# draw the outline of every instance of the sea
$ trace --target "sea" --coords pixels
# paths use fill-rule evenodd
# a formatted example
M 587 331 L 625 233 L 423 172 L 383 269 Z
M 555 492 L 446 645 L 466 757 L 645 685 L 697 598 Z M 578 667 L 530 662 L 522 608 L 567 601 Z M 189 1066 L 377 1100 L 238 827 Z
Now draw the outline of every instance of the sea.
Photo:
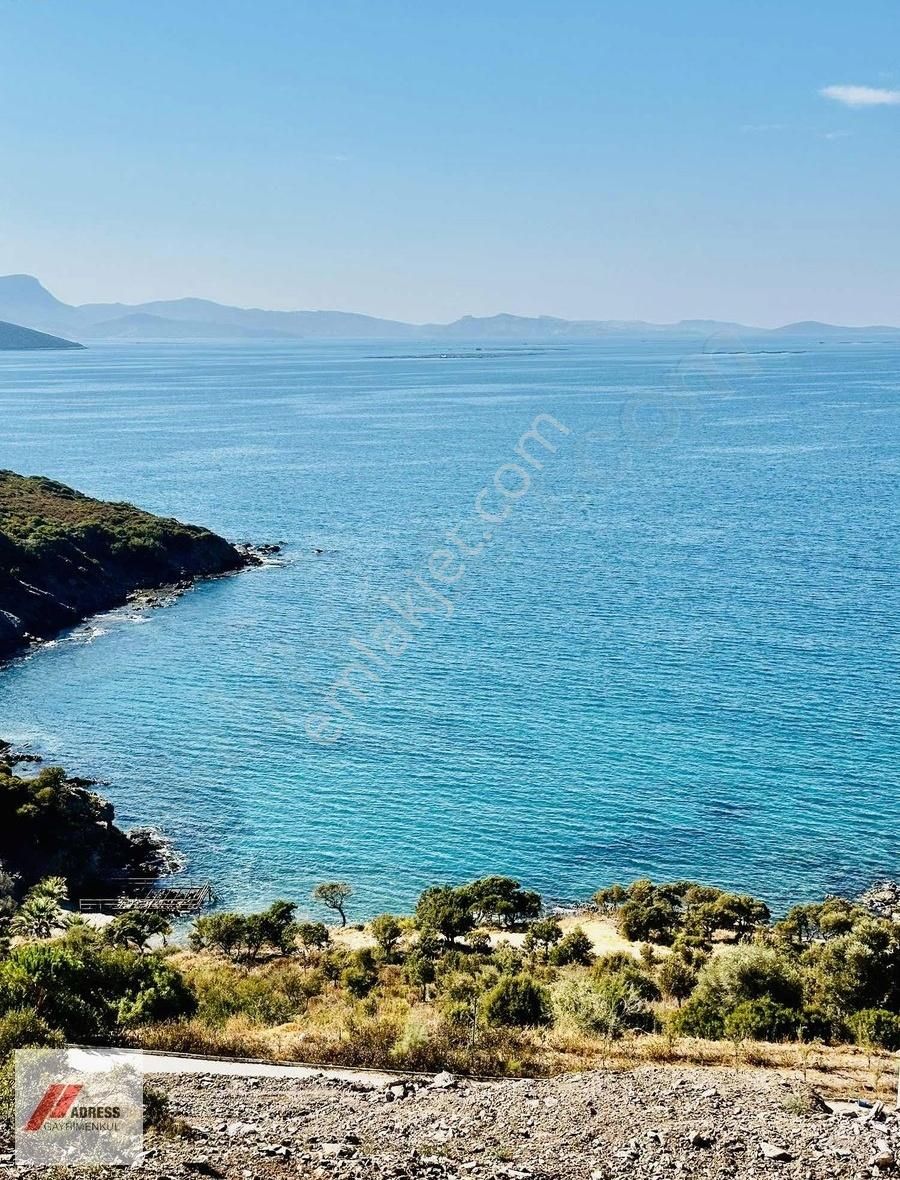
M 245 910 L 285 897 L 312 914 L 311 888 L 328 879 L 351 884 L 350 920 L 409 908 L 424 886 L 508 873 L 558 904 L 576 903 L 611 881 L 697 879 L 764 896 L 774 909 L 897 874 L 900 832 L 900 347 L 877 342 L 716 335 L 541 342 L 271 342 L 98 344 L 82 352 L 0 353 L 0 467 L 54 478 L 90 494 L 207 526 L 233 540 L 283 546 L 264 566 L 198 586 L 161 608 L 130 606 L 99 618 L 0 670 L 0 734 L 101 785 L 123 825 L 156 825 L 183 857 L 188 877 L 212 880 L 220 905 Z

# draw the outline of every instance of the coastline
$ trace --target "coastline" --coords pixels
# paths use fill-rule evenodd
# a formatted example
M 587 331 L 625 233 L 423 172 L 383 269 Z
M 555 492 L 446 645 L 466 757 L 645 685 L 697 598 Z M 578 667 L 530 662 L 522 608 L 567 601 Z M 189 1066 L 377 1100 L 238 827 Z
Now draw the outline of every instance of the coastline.
M 278 546 L 235 545 L 206 528 L 156 516 L 126 503 L 99 501 L 45 477 L 27 477 L 0 470 L 0 664 L 42 642 L 54 638 L 98 614 L 125 606 L 134 596 L 156 604 L 163 597 L 183 592 L 200 581 L 262 565 Z
M 93 603 L 80 614 L 77 608 L 66 608 L 68 617 L 58 623 L 48 622 L 40 634 L 25 632 L 11 639 L 0 633 L 0 671 L 15 660 L 33 653 L 102 615 L 131 606 L 144 610 L 155 610 L 170 606 L 200 583 L 234 575 L 252 568 L 258 568 L 270 563 L 271 555 L 280 551 L 280 546 L 268 545 L 258 546 L 243 543 L 232 546 L 242 560 L 232 567 L 215 571 L 192 574 L 178 580 L 151 581 L 132 586 L 125 585 Z M 0 605 L 0 618 L 8 613 Z

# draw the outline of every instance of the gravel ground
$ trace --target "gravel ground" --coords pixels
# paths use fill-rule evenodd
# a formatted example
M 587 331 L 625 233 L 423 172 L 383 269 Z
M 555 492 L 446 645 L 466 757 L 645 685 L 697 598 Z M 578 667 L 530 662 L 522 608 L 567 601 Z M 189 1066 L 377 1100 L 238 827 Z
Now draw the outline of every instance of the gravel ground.
M 185 1124 L 175 1136 L 147 1136 L 144 1157 L 129 1172 L 150 1177 L 216 1176 L 249 1180 L 299 1176 L 325 1180 L 380 1180 L 507 1177 L 525 1180 L 606 1180 L 613 1177 L 728 1177 L 732 1180 L 777 1176 L 800 1178 L 894 1176 L 900 1159 L 900 1120 L 896 1111 L 848 1104 L 835 1114 L 811 1090 L 790 1084 L 770 1073 L 647 1067 L 628 1072 L 597 1072 L 549 1080 L 470 1083 L 442 1074 L 432 1081 L 395 1081 L 375 1085 L 325 1078 L 307 1080 L 192 1076 L 154 1078 L 151 1085 L 168 1093 L 172 1114 Z M 36 1170 L 17 1169 L 6 1155 L 0 1157 L 6 1175 L 36 1176 Z

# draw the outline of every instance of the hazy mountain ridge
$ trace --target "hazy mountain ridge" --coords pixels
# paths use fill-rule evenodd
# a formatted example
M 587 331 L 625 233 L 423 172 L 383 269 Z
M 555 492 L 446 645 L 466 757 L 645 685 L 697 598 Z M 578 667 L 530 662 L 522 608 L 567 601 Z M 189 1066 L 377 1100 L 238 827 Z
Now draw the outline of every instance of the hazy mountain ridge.
M 852 340 L 900 337 L 900 327 L 842 327 L 809 321 L 769 330 L 713 320 L 686 320 L 671 324 L 613 320 L 571 320 L 550 316 L 528 317 L 504 314 L 487 317 L 465 316 L 449 324 L 415 324 L 334 310 L 288 311 L 233 307 L 198 298 L 155 301 L 133 305 L 118 303 L 68 305 L 57 299 L 32 275 L 0 276 L 0 318 L 41 332 L 100 340 L 133 339 L 239 339 L 268 337 L 326 339 L 513 339 L 517 340 L 554 339 L 631 338 L 739 336 L 767 337 L 790 336 Z

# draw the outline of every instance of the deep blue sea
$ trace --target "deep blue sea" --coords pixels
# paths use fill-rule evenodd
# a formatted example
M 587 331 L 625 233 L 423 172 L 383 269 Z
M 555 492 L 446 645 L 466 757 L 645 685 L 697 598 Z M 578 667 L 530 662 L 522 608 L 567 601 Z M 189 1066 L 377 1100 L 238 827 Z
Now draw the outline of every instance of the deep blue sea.
M 760 893 L 776 905 L 897 873 L 900 847 L 900 349 L 881 345 L 717 340 L 525 345 L 287 343 L 98 345 L 79 353 L 0 354 L 0 467 L 51 476 L 88 492 L 209 526 L 233 539 L 283 542 L 285 562 L 202 585 L 166 609 L 110 615 L 0 672 L 0 735 L 33 745 L 52 761 L 101 780 L 125 824 L 159 824 L 187 857 L 190 874 L 212 878 L 224 903 L 241 908 L 282 896 L 306 903 L 316 881 L 341 878 L 354 885 L 354 916 L 408 906 L 425 884 L 509 872 L 556 900 L 575 900 L 616 879 L 694 877 Z M 516 445 L 540 414 L 548 446 Z

